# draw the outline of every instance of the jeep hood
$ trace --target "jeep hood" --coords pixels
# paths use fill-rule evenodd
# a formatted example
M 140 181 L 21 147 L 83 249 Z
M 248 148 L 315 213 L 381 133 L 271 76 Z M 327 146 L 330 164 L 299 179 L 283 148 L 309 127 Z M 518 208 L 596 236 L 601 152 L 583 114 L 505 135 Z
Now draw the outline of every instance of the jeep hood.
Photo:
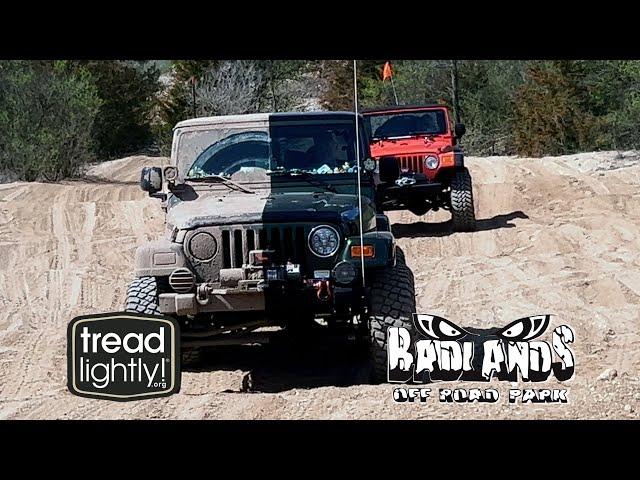
M 222 196 L 202 196 L 192 201 L 182 201 L 170 208 L 167 214 L 167 223 L 180 229 L 190 229 L 203 226 L 254 223 L 327 222 L 336 224 L 347 223 L 350 230 L 359 228 L 359 204 L 357 195 L 330 193 L 310 193 L 293 193 L 247 194 Z M 363 196 L 363 209 L 365 213 L 363 219 L 364 231 L 371 229 L 375 221 L 375 213 L 371 200 Z

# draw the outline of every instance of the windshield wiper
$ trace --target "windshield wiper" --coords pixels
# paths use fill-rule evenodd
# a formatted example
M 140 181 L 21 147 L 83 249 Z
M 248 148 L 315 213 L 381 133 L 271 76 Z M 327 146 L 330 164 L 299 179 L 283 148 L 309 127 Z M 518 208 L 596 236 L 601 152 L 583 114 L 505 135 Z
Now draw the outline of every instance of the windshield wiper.
M 421 131 L 412 131 L 402 135 L 394 135 L 383 137 L 374 137 L 371 139 L 375 141 L 378 140 L 388 140 L 390 141 L 411 138 L 417 136 L 427 136 L 432 137 L 438 133 L 427 132 Z
M 291 176 L 289 177 L 299 176 L 310 184 L 316 186 L 321 187 L 326 190 L 327 190 L 337 194 L 337 190 L 332 185 L 315 179 L 313 174 L 303 170 L 297 169 L 291 169 L 287 170 L 281 169 L 277 169 L 279 170 L 268 171 L 266 175 L 273 176 Z
M 217 180 L 224 183 L 228 186 L 232 186 L 246 193 L 254 194 L 255 192 L 221 175 L 209 174 L 208 175 L 197 177 L 187 177 L 186 180 L 193 182 L 204 182 L 213 180 Z
M 394 142 L 398 140 L 407 139 L 412 137 L 416 135 L 410 134 L 404 134 L 402 135 L 394 135 L 379 137 L 374 137 L 373 140 L 376 141 L 390 141 Z
M 426 131 L 413 131 L 409 133 L 409 135 L 414 136 L 425 136 L 432 137 L 436 135 L 438 135 L 441 133 Z

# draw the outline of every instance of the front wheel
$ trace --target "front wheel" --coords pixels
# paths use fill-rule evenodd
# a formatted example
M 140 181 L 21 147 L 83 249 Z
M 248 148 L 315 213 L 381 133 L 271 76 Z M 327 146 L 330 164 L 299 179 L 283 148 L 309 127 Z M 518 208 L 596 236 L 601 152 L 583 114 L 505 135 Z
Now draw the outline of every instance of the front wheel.
M 158 291 L 156 277 L 145 276 L 134 279 L 127 290 L 127 297 L 125 305 L 125 311 L 139 313 L 156 315 L 160 314 L 158 302 Z
M 403 327 L 413 333 L 412 315 L 415 311 L 415 291 L 413 274 L 405 262 L 403 252 L 398 248 L 396 265 L 377 272 L 372 280 L 371 291 L 369 324 L 370 350 L 370 359 L 373 380 L 378 383 L 387 381 L 387 328 L 392 327 Z
M 158 299 L 159 294 L 157 281 L 155 277 L 147 276 L 134 279 L 127 290 L 127 296 L 125 304 L 125 311 L 129 312 L 156 315 L 160 314 Z M 196 366 L 201 362 L 202 354 L 202 349 L 197 347 L 189 347 L 187 348 L 181 348 L 181 367 L 191 367 Z
M 455 172 L 451 182 L 451 210 L 453 227 L 454 231 L 467 232 L 476 230 L 476 221 L 474 207 L 472 182 L 471 175 L 466 167 Z

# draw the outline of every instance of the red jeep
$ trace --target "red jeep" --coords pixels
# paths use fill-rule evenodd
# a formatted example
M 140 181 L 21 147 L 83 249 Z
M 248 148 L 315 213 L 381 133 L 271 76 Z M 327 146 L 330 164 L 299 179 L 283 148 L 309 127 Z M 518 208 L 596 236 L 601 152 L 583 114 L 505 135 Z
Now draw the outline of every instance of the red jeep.
M 363 112 L 366 127 L 370 140 L 371 154 L 378 164 L 379 182 L 377 189 L 377 202 L 382 210 L 408 210 L 417 215 L 422 215 L 431 210 L 437 211 L 440 207 L 451 211 L 453 228 L 457 231 L 474 231 L 476 222 L 474 210 L 471 175 L 464 165 L 463 155 L 456 142 L 465 132 L 464 124 L 458 123 L 452 131 L 452 124 L 447 106 L 390 107 Z

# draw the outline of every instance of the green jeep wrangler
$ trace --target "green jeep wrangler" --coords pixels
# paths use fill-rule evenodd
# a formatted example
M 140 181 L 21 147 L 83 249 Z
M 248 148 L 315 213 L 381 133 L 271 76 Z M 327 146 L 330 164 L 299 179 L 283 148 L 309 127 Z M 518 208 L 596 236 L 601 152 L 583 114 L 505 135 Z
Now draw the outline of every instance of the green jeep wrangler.
M 203 347 L 263 341 L 265 326 L 279 326 L 298 335 L 313 335 L 323 330 L 368 340 L 375 381 L 387 381 L 386 332 L 388 326 L 411 326 L 415 305 L 413 277 L 396 245 L 386 216 L 376 211 L 374 189 L 375 162 L 370 159 L 369 144 L 360 118 L 359 139 L 355 136 L 356 116 L 350 112 L 314 112 L 304 113 L 259 114 L 198 118 L 181 122 L 175 127 L 170 166 L 144 168 L 141 177 L 141 189 L 162 200 L 166 215 L 166 238 L 143 245 L 136 251 L 134 280 L 127 291 L 126 311 L 174 316 L 181 323 L 182 365 L 197 363 Z M 358 167 L 362 181 L 358 186 Z M 359 226 L 363 228 L 362 246 Z

